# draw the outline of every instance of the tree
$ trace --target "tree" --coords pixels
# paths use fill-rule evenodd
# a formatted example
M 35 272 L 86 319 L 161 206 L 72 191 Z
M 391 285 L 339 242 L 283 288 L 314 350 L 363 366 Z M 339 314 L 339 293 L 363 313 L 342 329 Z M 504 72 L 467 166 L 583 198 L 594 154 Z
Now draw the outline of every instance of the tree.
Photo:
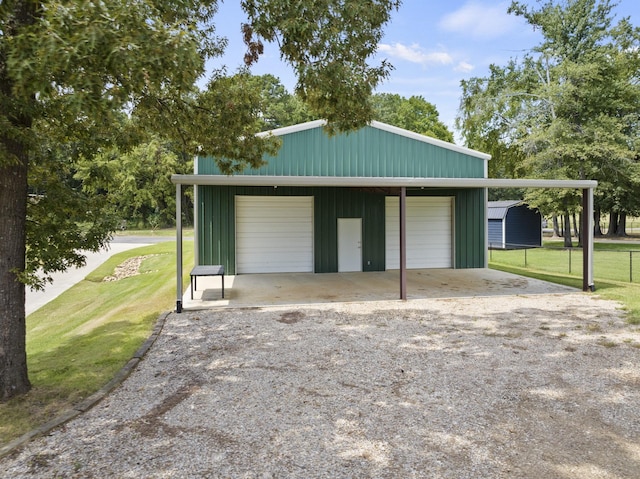
M 187 174 L 193 171 L 193 160 L 182 161 L 173 150 L 171 144 L 155 138 L 123 153 L 116 149 L 99 154 L 92 158 L 81 160 L 75 177 L 83 181 L 83 189 L 91 194 L 94 199 L 103 195 L 108 207 L 103 208 L 110 216 L 119 220 L 154 228 L 171 225 L 175 218 L 175 189 L 170 180 L 171 174 Z
M 71 182 L 78 158 L 89 158 L 114 146 L 112 133 L 124 110 L 137 117 L 140 125 L 170 135 L 183 151 L 193 153 L 198 146 L 203 153 L 226 159 L 219 164 L 227 173 L 260 163 L 264 152 L 277 147 L 271 140 L 254 136 L 259 120 L 255 91 L 246 87 L 245 77 L 229 78 L 222 68 L 213 73 L 204 92 L 193 86 L 204 73 L 205 60 L 221 55 L 225 41 L 215 35 L 216 0 L 112 0 L 103 3 L 86 0 L 3 0 L 0 4 L 0 218 L 0 349 L 0 400 L 29 390 L 25 346 L 25 284 L 39 267 L 45 275 L 81 258 L 75 248 L 49 248 L 49 244 L 82 244 L 86 241 L 89 249 L 98 249 L 109 238 L 111 227 L 93 214 L 86 218 L 95 222 L 81 226 L 74 216 L 83 204 L 89 206 L 93 199 L 82 191 L 82 185 Z M 251 65 L 263 51 L 263 42 L 278 42 L 284 60 L 291 64 L 298 77 L 297 92 L 310 106 L 313 114 L 328 119 L 328 131 L 356 129 L 372 119 L 372 111 L 367 100 L 372 91 L 389 72 L 390 64 L 369 65 L 368 60 L 375 52 L 384 26 L 399 0 L 328 0 L 324 2 L 276 0 L 243 0 L 241 4 L 248 17 L 243 29 L 247 46 L 246 64 Z M 61 182 L 74 194 L 75 205 L 71 217 L 74 228 L 50 228 L 51 243 L 29 243 L 27 223 L 31 210 L 51 199 Z M 49 225 L 69 213 L 65 196 L 59 195 Z M 50 181 L 39 185 L 30 202 L 28 192 L 36 170 Z M 66 169 L 65 175 L 54 175 L 63 164 Z
M 371 101 L 375 112 L 375 119 L 404 129 L 453 143 L 454 140 L 453 135 L 446 126 L 439 118 L 439 114 L 435 106 L 427 101 L 421 96 L 412 96 L 408 99 L 397 94 L 383 93 L 372 95 Z
M 640 68 L 640 32 L 625 19 L 613 26 L 613 5 L 607 0 L 567 0 L 559 4 L 548 1 L 535 10 L 519 2 L 512 2 L 508 12 L 522 17 L 543 34 L 543 41 L 521 60 L 512 60 L 506 68 L 492 67 L 492 76 L 487 79 L 475 79 L 463 84 L 464 93 L 458 123 L 466 140 L 475 144 L 492 138 L 499 143 L 492 148 L 507 155 L 500 160 L 497 172 L 523 173 L 544 178 L 598 179 L 601 184 L 626 185 L 637 191 L 638 185 L 633 180 L 636 167 L 636 145 L 638 118 L 637 105 L 640 98 L 638 83 Z M 568 191 L 563 193 L 553 192 L 530 192 L 526 198 L 535 206 L 563 213 L 567 219 L 579 208 L 579 194 Z M 607 202 L 606 197 L 598 194 L 596 210 Z M 565 244 L 571 245 L 570 228 L 565 228 Z
M 310 111 L 306 104 L 294 94 L 289 93 L 279 79 L 273 75 L 254 76 L 250 81 L 255 84 L 255 88 L 261 92 L 261 99 L 260 116 L 264 123 L 263 130 L 265 131 L 301 123 L 317 119 Z

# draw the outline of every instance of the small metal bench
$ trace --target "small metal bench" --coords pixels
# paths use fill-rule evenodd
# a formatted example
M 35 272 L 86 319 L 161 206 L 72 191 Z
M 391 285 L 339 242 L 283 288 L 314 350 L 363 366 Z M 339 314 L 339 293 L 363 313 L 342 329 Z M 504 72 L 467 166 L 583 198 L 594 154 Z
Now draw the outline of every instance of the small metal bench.
M 190 273 L 191 287 L 191 299 L 193 299 L 193 292 L 195 288 L 197 291 L 197 276 L 221 276 L 222 282 L 222 298 L 224 298 L 224 277 L 225 271 L 224 266 L 220 265 L 198 265 L 193 268 Z

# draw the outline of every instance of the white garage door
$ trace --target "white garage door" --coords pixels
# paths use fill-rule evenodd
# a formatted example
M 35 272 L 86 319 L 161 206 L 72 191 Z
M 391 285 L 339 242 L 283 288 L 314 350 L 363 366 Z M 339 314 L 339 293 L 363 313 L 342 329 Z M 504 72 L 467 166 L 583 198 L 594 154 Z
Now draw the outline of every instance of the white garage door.
M 453 199 L 449 197 L 407 197 L 406 208 L 406 221 L 407 268 L 415 269 L 426 268 L 449 268 L 453 267 L 452 254 L 452 239 L 453 235 L 452 220 L 452 209 Z M 399 197 L 386 197 L 386 269 L 399 269 Z
M 236 259 L 237 273 L 309 272 L 313 272 L 313 197 L 276 197 L 254 196 L 236 196 Z

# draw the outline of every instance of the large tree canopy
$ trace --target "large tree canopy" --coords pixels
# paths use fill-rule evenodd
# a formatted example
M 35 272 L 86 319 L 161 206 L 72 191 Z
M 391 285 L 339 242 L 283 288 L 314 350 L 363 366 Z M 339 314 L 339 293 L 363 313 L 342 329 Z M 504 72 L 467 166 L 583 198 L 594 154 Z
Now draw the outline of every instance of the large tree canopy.
M 542 42 L 522 58 L 513 60 L 503 67 L 493 65 L 489 78 L 476 78 L 463 82 L 463 93 L 458 124 L 468 145 L 492 153 L 494 158 L 490 165 L 490 173 L 495 176 L 516 177 L 522 175 L 552 178 L 597 179 L 601 184 L 596 199 L 596 208 L 622 208 L 627 213 L 638 212 L 638 203 L 629 199 L 638 196 L 637 167 L 637 147 L 640 92 L 640 31 L 625 18 L 614 24 L 614 4 L 607 0 L 566 0 L 561 2 L 547 1 L 535 8 L 513 1 L 508 12 L 522 17 L 543 35 Z M 568 191 L 562 194 L 547 192 L 531 193 L 527 199 L 547 213 L 554 211 L 570 214 L 577 209 L 579 199 L 575 193 Z
M 421 96 L 412 96 L 408 99 L 403 97 L 398 94 L 384 93 L 374 94 L 371 100 L 375 112 L 373 117 L 377 120 L 402 128 L 445 141 L 453 143 L 454 139 L 452 133 L 445 124 L 440 121 L 438 112 L 435 106 L 427 101 Z
M 271 140 L 253 135 L 260 128 L 260 94 L 250 87 L 249 76 L 241 72 L 228 77 L 222 65 L 212 73 L 203 92 L 194 86 L 205 73 L 204 62 L 221 54 L 226 42 L 215 34 L 217 0 L 111 0 L 103 3 L 86 0 L 2 0 L 0 7 L 0 218 L 0 345 L 0 400 L 29 390 L 25 349 L 25 282 L 38 285 L 38 277 L 84 261 L 77 248 L 96 250 L 105 244 L 115 223 L 100 212 L 100 206 L 78 178 L 77 159 L 90 159 L 117 146 L 122 152 L 135 146 L 135 136 L 142 131 L 159 131 L 178 145 L 182 154 L 199 151 L 225 160 L 219 165 L 229 173 L 260 163 L 264 153 L 278 146 Z M 373 118 L 368 99 L 376 85 L 389 74 L 390 64 L 369 64 L 392 10 L 399 6 L 399 0 L 328 0 L 324 1 L 246 0 L 240 2 L 248 18 L 242 28 L 247 46 L 246 65 L 252 65 L 262 52 L 264 42 L 278 42 L 283 59 L 292 66 L 298 77 L 297 90 L 316 116 L 327 118 L 330 130 L 354 130 Z M 135 118 L 140 131 L 131 133 L 121 128 L 123 111 Z

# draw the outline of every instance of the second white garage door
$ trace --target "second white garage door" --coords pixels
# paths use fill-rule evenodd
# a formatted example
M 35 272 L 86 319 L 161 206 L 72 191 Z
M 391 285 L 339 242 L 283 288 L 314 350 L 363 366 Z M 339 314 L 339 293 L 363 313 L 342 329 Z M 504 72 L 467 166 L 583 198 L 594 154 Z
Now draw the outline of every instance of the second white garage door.
M 276 197 L 254 196 L 236 196 L 236 270 L 238 274 L 247 273 L 305 272 L 313 272 L 313 197 Z
M 452 239 L 453 235 L 452 220 L 452 209 L 453 199 L 449 197 L 407 197 L 406 208 L 406 223 L 407 268 L 415 269 L 426 268 L 449 268 L 453 267 L 452 254 Z M 386 197 L 386 269 L 399 269 L 399 197 Z

